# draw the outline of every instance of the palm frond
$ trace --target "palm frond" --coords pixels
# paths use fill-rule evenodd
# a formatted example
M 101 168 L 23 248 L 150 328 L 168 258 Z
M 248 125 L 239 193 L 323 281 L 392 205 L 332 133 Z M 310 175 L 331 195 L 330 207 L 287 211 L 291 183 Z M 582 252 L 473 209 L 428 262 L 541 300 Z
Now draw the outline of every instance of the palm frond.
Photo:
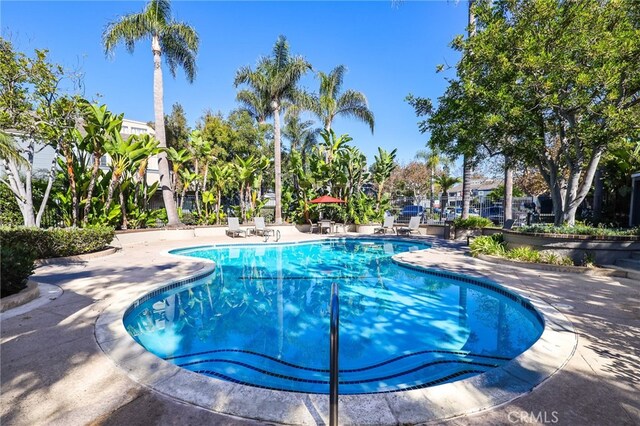
M 369 125 L 372 134 L 374 130 L 374 113 L 368 108 L 368 104 L 365 96 L 360 92 L 352 90 L 347 90 L 337 100 L 336 111 L 336 115 L 343 115 L 355 118 Z
M 330 72 L 329 76 L 332 83 L 331 86 L 331 91 L 326 93 L 329 93 L 333 98 L 337 99 L 342 88 L 344 76 L 347 72 L 347 68 L 343 65 L 338 65 Z
M 166 27 L 164 31 L 172 34 L 181 39 L 189 49 L 195 54 L 197 54 L 199 46 L 199 37 L 197 33 L 193 27 L 183 22 L 177 22 L 173 21 Z
M 270 100 L 264 93 L 246 89 L 242 89 L 236 93 L 236 99 L 241 105 L 241 109 L 248 112 L 258 123 L 263 122 L 272 115 L 270 104 Z
M 274 64 L 276 69 L 282 69 L 286 67 L 288 62 L 290 58 L 289 51 L 289 47 L 285 35 L 280 35 L 277 40 L 273 48 L 273 58 Z
M 105 54 L 111 54 L 119 43 L 123 42 L 128 51 L 132 53 L 134 49 L 135 42 L 141 39 L 150 38 L 152 34 L 152 25 L 147 15 L 143 13 L 138 13 L 122 16 L 116 21 L 108 24 L 103 32 L 102 38 Z
M 160 36 L 160 44 L 166 61 L 169 67 L 171 74 L 175 77 L 177 68 L 180 67 L 184 69 L 187 79 L 190 83 L 194 80 L 196 73 L 196 66 L 195 62 L 196 56 L 196 52 L 190 48 L 186 41 L 175 32 L 173 26 L 171 25 L 164 28 Z
M 152 0 L 146 5 L 143 13 L 147 15 L 156 25 L 156 29 L 169 25 L 171 18 L 171 4 L 169 0 Z

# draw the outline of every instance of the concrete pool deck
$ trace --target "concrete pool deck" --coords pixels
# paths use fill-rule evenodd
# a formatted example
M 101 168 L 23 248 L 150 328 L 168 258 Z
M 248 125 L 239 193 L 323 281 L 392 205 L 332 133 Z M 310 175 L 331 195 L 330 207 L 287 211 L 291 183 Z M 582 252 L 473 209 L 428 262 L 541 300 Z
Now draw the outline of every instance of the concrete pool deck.
M 108 312 L 124 310 L 139 294 L 208 267 L 205 262 L 167 256 L 162 253 L 172 248 L 215 243 L 260 243 L 259 238 L 237 239 L 210 237 L 175 241 L 156 241 L 124 246 L 117 254 L 69 265 L 46 265 L 37 269 L 33 280 L 59 286 L 65 292 L 48 303 L 13 317 L 2 316 L 0 421 L 4 424 L 128 424 L 255 424 L 255 421 L 220 414 L 177 400 L 140 383 L 140 372 L 124 370 L 103 352 L 96 339 L 101 339 L 101 327 L 96 322 L 109 324 Z M 601 277 L 533 270 L 489 263 L 465 256 L 461 246 L 430 240 L 437 244 L 430 252 L 417 252 L 407 261 L 428 267 L 435 266 L 455 272 L 489 276 L 519 292 L 550 304 L 570 320 L 577 334 L 577 345 L 565 366 L 532 391 L 497 407 L 444 420 L 433 419 L 433 423 L 454 424 L 527 424 L 531 423 L 584 424 L 640 424 L 640 283 L 623 278 Z M 341 398 L 341 409 L 349 423 L 359 423 L 383 410 L 368 406 L 350 407 L 349 397 Z M 315 402 L 307 407 L 313 421 L 322 424 L 328 403 Z M 385 418 L 379 417 L 379 423 L 407 422 L 408 409 Z M 303 234 L 283 235 L 283 241 L 319 238 Z M 146 378 L 155 373 L 159 366 L 144 365 Z M 262 409 L 256 400 L 246 399 L 246 406 Z M 228 402 L 228 395 L 212 395 L 223 405 Z M 452 404 L 454 400 L 444 398 L 433 406 Z M 291 413 L 283 413 L 283 420 L 292 420 Z M 496 393 L 506 391 L 497 385 Z M 236 394 L 245 390 L 233 389 Z

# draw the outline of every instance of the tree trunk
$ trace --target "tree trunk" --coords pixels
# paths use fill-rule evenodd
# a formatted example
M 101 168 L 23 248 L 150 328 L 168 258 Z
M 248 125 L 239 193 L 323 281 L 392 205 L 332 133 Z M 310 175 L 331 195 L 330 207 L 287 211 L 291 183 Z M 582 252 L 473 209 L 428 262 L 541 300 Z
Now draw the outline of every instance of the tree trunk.
M 469 216 L 471 190 L 470 192 L 471 174 L 471 161 L 470 156 L 465 154 L 463 160 L 463 168 L 462 207 L 462 219 L 467 219 Z
M 282 218 L 281 193 L 282 189 L 281 174 L 281 146 L 280 123 L 280 116 L 279 118 L 280 108 L 277 103 L 274 109 L 274 154 L 275 162 L 274 160 L 275 176 L 275 224 L 279 225 L 283 223 Z
M 49 175 L 46 189 L 45 190 L 42 201 L 37 213 L 35 220 L 35 226 L 40 227 L 41 225 L 41 220 L 45 210 L 55 177 L 55 172 L 57 165 L 55 157 L 52 161 L 49 171 Z
M 503 215 L 504 213 L 503 221 L 505 222 L 508 220 L 513 219 L 512 207 L 513 201 L 513 169 L 510 163 L 510 159 L 507 157 L 505 157 L 504 176 L 504 187 L 505 193 L 503 203 Z
M 108 191 L 107 197 L 104 208 L 105 215 L 108 217 L 111 203 L 113 199 L 113 196 L 115 189 L 119 182 L 119 175 L 118 177 L 115 173 L 113 174 L 112 175 L 112 179 L 109 186 Z
M 72 226 L 77 228 L 78 222 L 78 213 L 79 207 L 77 189 L 74 167 L 73 166 L 73 157 L 69 146 L 65 142 L 63 149 L 69 182 L 71 194 L 72 202 Z
M 94 152 L 94 161 L 90 180 L 87 191 L 87 198 L 84 210 L 83 224 L 86 225 L 88 224 L 88 219 L 90 212 L 92 197 L 96 181 L 99 170 L 99 164 L 101 156 L 99 152 Z
M 593 213 L 593 218 L 594 222 L 599 222 L 602 216 L 602 205 L 603 201 L 604 185 L 602 169 L 598 168 L 595 175 L 594 180 L 594 184 L 593 207 L 592 205 Z
M 127 215 L 126 204 L 124 195 L 122 191 L 120 191 L 119 198 L 121 207 L 122 217 L 122 224 L 121 228 L 124 230 L 128 229 L 128 224 Z
M 155 136 L 159 143 L 159 148 L 167 148 L 166 143 L 163 104 L 163 81 L 161 65 L 161 50 L 158 36 L 156 33 L 152 39 L 152 49 L 154 60 L 154 79 L 153 83 L 154 95 Z M 168 226 L 176 226 L 181 224 L 178 214 L 171 183 L 171 179 L 168 159 L 165 151 L 160 151 L 158 155 L 158 165 L 161 189 L 168 220 Z

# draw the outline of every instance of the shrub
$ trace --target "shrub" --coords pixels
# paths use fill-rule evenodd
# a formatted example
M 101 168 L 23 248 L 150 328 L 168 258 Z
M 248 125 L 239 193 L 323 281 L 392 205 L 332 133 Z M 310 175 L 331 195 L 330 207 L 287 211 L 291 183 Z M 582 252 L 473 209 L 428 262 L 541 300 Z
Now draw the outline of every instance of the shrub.
M 454 219 L 454 225 L 456 229 L 479 229 L 494 225 L 492 221 L 486 218 L 478 216 L 471 216 L 466 219 L 458 218 Z
M 543 224 L 538 224 L 520 227 L 520 232 L 529 233 L 556 234 L 588 235 L 595 236 L 640 236 L 640 227 L 632 228 L 628 229 L 599 226 L 597 227 L 589 226 L 578 222 L 576 225 L 572 226 L 562 225 L 564 226 L 558 226 Z
M 34 251 L 24 244 L 13 246 L 7 245 L 3 243 L 0 248 L 0 272 L 1 278 L 0 293 L 0 297 L 4 297 L 17 293 L 21 290 L 26 287 L 28 278 L 33 272 L 35 268 L 34 262 L 36 258 Z
M 480 254 L 499 256 L 503 256 L 506 250 L 502 234 L 495 234 L 490 236 L 481 236 L 477 237 L 471 241 L 470 246 L 471 255 L 476 256 Z
M 12 228 L 8 227 L 0 227 L 0 246 L 14 249 L 22 247 L 27 248 L 33 252 L 36 258 L 41 259 L 76 255 L 98 251 L 107 247 L 114 237 L 114 229 L 107 227 L 75 228 L 59 228 L 45 229 L 21 227 Z
M 519 247 L 507 251 L 505 256 L 509 259 L 535 263 L 540 263 L 541 259 L 540 252 L 527 246 Z

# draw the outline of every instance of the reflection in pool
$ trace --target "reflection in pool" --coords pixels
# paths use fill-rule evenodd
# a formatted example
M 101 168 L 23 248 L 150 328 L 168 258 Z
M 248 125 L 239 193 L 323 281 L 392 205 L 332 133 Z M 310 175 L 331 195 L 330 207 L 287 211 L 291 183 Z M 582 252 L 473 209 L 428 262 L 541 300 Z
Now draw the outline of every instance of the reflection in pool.
M 444 273 L 427 273 L 399 266 L 391 261 L 392 254 L 427 248 L 425 244 L 395 240 L 342 239 L 310 243 L 213 247 L 177 250 L 175 254 L 211 259 L 217 264 L 213 274 L 149 298 L 130 308 L 124 319 L 127 330 L 142 345 L 154 354 L 187 369 L 225 380 L 273 389 L 315 393 L 328 393 L 329 335 L 329 305 L 331 283 L 336 282 L 340 285 L 340 392 L 344 394 L 383 392 L 430 386 L 469 377 L 500 365 L 521 353 L 534 343 L 542 332 L 541 320 L 530 305 L 512 294 L 489 284 Z

